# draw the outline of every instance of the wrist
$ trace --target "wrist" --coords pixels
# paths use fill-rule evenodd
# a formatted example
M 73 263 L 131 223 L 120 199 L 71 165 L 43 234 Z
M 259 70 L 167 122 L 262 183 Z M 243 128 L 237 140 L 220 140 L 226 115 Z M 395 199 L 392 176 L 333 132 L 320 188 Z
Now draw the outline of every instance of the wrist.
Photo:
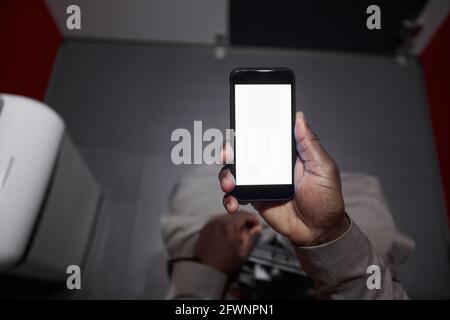
M 341 217 L 341 218 L 336 221 L 333 225 L 319 232 L 319 236 L 309 243 L 307 246 L 315 246 L 322 245 L 337 239 L 341 236 L 347 231 L 351 224 L 350 220 L 346 213 L 344 212 Z
M 212 268 L 228 276 L 230 273 L 227 267 L 222 264 L 214 259 L 211 259 L 207 257 L 197 256 L 196 255 L 196 260 L 199 264 L 200 263 L 207 265 Z

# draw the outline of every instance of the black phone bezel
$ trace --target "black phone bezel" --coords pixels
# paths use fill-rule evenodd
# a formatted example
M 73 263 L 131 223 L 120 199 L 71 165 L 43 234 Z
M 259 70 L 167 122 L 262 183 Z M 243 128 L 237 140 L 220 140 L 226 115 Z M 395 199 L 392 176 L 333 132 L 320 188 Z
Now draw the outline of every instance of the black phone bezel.
M 292 179 L 291 184 L 271 185 L 246 185 L 236 186 L 232 193 L 233 196 L 237 198 L 240 203 L 259 201 L 283 201 L 292 199 L 294 195 L 294 170 L 296 158 L 296 152 L 294 132 L 295 120 L 295 75 L 291 69 L 283 67 L 266 67 L 260 68 L 249 67 L 245 68 L 236 68 L 231 71 L 229 80 L 230 82 L 230 125 L 231 129 L 235 130 L 235 99 L 234 91 L 235 89 L 234 84 L 291 84 L 291 123 L 292 133 L 291 137 L 292 143 Z M 234 160 L 230 167 L 233 176 L 236 176 L 235 165 L 236 155 L 234 150 Z M 235 144 L 235 138 L 233 135 L 233 147 Z

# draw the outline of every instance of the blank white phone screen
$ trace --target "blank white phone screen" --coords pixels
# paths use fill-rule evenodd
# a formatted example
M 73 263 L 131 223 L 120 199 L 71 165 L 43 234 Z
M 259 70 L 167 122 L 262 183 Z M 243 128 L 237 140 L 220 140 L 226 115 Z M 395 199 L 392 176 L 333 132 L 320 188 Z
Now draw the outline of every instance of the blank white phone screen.
M 291 105 L 291 84 L 235 84 L 235 153 L 236 185 L 267 185 L 292 184 L 292 142 Z

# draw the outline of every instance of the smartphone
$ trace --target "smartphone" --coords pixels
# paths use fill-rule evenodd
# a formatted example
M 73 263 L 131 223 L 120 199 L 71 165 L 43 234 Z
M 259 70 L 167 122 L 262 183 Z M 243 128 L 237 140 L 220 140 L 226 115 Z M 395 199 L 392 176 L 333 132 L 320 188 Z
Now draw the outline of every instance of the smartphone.
M 240 203 L 259 201 L 282 201 L 292 199 L 294 195 L 294 169 L 296 154 L 294 133 L 295 117 L 295 75 L 289 68 L 237 68 L 230 73 L 230 99 L 231 129 L 235 130 L 232 143 L 234 155 L 234 160 L 230 167 L 231 171 L 235 178 L 236 186 L 233 193 Z

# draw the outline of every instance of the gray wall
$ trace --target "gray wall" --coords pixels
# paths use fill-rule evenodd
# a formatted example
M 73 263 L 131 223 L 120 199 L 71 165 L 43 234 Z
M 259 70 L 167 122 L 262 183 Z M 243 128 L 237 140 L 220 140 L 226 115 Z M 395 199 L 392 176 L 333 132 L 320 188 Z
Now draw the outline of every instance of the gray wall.
M 228 0 L 126 0 L 94 0 L 46 0 L 47 5 L 62 35 L 67 39 L 74 37 L 90 38 L 150 41 L 183 43 L 210 44 L 214 43 L 217 33 L 227 37 L 227 14 Z M 66 26 L 66 21 L 69 16 L 66 12 L 66 8 L 72 4 L 79 5 L 81 12 L 81 30 L 69 30 Z
M 229 121 L 228 74 L 235 66 L 289 66 L 296 72 L 298 109 L 304 111 L 325 146 L 335 158 L 343 171 L 365 172 L 377 176 L 381 182 L 399 228 L 416 240 L 416 249 L 407 263 L 401 268 L 399 276 L 411 296 L 417 298 L 450 297 L 449 261 L 447 255 L 445 213 L 435 150 L 420 66 L 414 62 L 402 67 L 389 57 L 290 51 L 232 49 L 225 60 L 214 60 L 212 47 L 153 46 L 144 44 L 68 41 L 61 48 L 46 101 L 66 119 L 69 133 L 80 149 L 92 171 L 104 187 L 107 197 L 85 281 L 84 297 L 111 298 L 163 298 L 168 283 L 165 271 L 165 255 L 159 232 L 159 216 L 167 210 L 167 198 L 177 174 L 187 168 L 171 165 L 171 130 L 181 127 L 192 128 L 193 120 L 203 120 L 205 128 L 213 127 L 226 128 Z

